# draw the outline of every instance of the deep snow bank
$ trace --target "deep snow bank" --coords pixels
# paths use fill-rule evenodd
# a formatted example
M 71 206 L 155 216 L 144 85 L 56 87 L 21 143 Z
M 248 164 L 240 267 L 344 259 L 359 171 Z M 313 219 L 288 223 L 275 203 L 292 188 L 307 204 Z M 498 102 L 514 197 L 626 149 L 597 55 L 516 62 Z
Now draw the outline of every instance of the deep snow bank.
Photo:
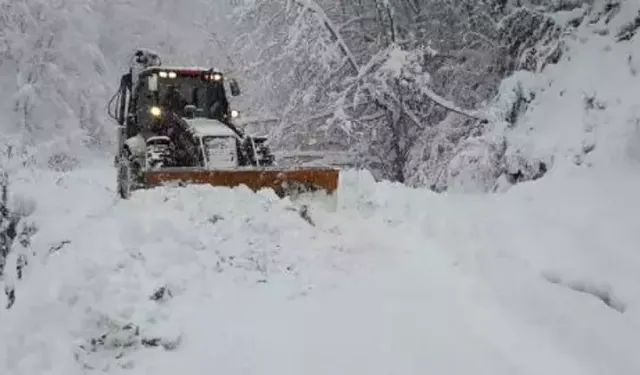
M 322 223 L 309 222 L 295 206 L 277 198 L 272 192 L 255 195 L 247 189 L 215 189 L 199 186 L 176 190 L 159 189 L 138 193 L 132 201 L 116 201 L 112 190 L 113 172 L 103 167 L 61 175 L 50 173 L 31 179 L 16 179 L 13 186 L 22 193 L 43 202 L 30 218 L 41 225 L 31 247 L 35 252 L 23 280 L 17 283 L 17 303 L 9 312 L 2 312 L 2 362 L 14 374 L 40 372 L 42 363 L 56 371 L 71 373 L 76 360 L 101 369 L 100 358 L 102 354 L 113 362 L 124 343 L 103 342 L 97 353 L 91 353 L 91 339 L 101 340 L 101 335 L 110 332 L 123 340 L 128 323 L 138 326 L 142 336 L 137 339 L 160 340 L 168 345 L 181 340 L 181 322 L 167 318 L 162 305 L 149 297 L 165 288 L 172 295 L 176 305 L 186 305 L 188 310 L 220 293 L 232 298 L 236 288 L 258 289 L 267 293 L 265 297 L 285 301 L 303 297 L 320 284 L 330 285 L 340 280 L 344 275 L 364 266 L 386 247 L 376 240 L 365 236 L 370 228 L 347 227 L 339 220 Z
M 504 190 L 516 183 L 534 180 L 544 176 L 548 170 L 557 170 L 562 174 L 565 167 L 572 166 L 633 169 L 629 173 L 636 173 L 640 162 L 640 116 L 637 99 L 640 95 L 640 56 L 640 39 L 637 35 L 640 23 L 640 6 L 637 1 L 612 1 L 596 0 L 580 9 L 547 15 L 566 28 L 559 38 L 544 41 L 536 53 L 562 51 L 558 62 L 548 56 L 549 63 L 540 71 L 518 71 L 501 82 L 498 94 L 489 107 L 490 126 L 484 135 L 470 137 L 457 148 L 445 171 L 435 179 L 435 188 L 468 192 Z M 435 153 L 430 158 L 431 162 L 438 160 Z M 446 140 L 447 131 L 438 135 Z
M 640 235 L 639 196 L 640 176 L 625 169 L 586 169 L 575 166 L 550 173 L 545 179 L 518 186 L 506 193 L 487 196 L 448 194 L 436 195 L 420 189 L 411 190 L 398 184 L 360 184 L 363 199 L 360 214 L 382 215 L 388 223 L 399 223 L 403 230 L 414 228 L 420 235 L 419 253 L 445 252 L 450 268 L 447 273 L 450 278 L 452 269 L 472 279 L 474 291 L 464 297 L 493 309 L 493 318 L 517 321 L 516 327 L 505 328 L 517 332 L 524 327 L 530 328 L 510 341 L 499 324 L 485 332 L 502 343 L 510 342 L 516 353 L 542 354 L 538 345 L 526 346 L 531 341 L 521 335 L 543 335 L 547 343 L 584 366 L 578 373 L 593 374 L 621 373 L 630 374 L 638 371 L 640 363 L 635 357 L 634 349 L 638 344 L 637 333 L 640 328 L 640 294 L 638 290 L 640 255 L 637 251 Z M 550 360 L 542 369 L 531 373 L 566 373 L 559 369 L 560 363 Z M 426 269 L 423 276 L 426 283 L 437 282 L 428 278 Z
M 528 178 L 539 171 L 526 171 L 523 165 L 527 161 L 543 161 L 547 166 L 561 169 L 568 164 L 588 167 L 619 168 L 636 168 L 640 161 L 640 108 L 637 99 L 640 95 L 640 37 L 634 37 L 640 17 L 640 5 L 635 1 L 606 2 L 595 1 L 591 12 L 586 14 L 577 28 L 563 36 L 559 42 L 564 52 L 558 64 L 547 65 L 541 73 L 518 72 L 503 83 L 498 103 L 513 103 L 516 97 L 521 99 L 520 107 L 527 110 L 522 113 L 515 113 L 520 117 L 515 125 L 504 123 L 496 128 L 494 134 L 505 134 L 509 143 L 505 161 L 510 173 L 515 174 L 520 169 Z
M 439 373 L 536 374 L 636 374 L 640 364 L 634 354 L 638 344 L 638 293 L 640 259 L 634 246 L 640 241 L 637 216 L 639 180 L 625 175 L 592 176 L 577 168 L 563 178 L 550 177 L 492 197 L 440 195 L 395 184 L 373 182 L 370 173 L 343 172 L 339 209 L 334 213 L 311 208 L 312 226 L 290 202 L 279 200 L 267 192 L 255 195 L 246 190 L 199 187 L 141 192 L 131 201 L 115 201 L 110 187 L 113 171 L 99 167 L 61 176 L 39 176 L 39 186 L 24 194 L 56 196 L 38 207 L 32 218 L 41 224 L 41 231 L 33 238 L 33 249 L 38 254 L 17 286 L 17 303 L 10 311 L 0 311 L 0 368 L 7 374 L 78 374 L 106 369 L 107 373 L 206 374 L 216 371 L 231 373 L 419 373 L 431 370 Z M 610 188 L 604 182 L 615 178 L 625 182 Z M 58 251 L 49 251 L 62 241 L 68 241 Z M 600 296 L 610 294 L 609 306 Z

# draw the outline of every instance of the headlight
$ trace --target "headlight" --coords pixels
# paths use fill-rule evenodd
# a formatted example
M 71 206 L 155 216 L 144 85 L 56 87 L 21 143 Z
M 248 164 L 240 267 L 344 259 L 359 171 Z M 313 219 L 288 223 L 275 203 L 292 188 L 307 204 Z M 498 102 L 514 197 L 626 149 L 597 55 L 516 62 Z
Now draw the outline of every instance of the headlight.
M 156 117 L 160 117 L 162 113 L 162 111 L 160 107 L 154 106 L 152 107 L 151 107 L 149 111 L 152 116 Z
M 212 78 L 214 81 L 218 81 L 222 80 L 222 75 L 217 73 L 212 75 Z
M 177 77 L 177 73 L 172 71 L 173 72 L 169 72 L 168 75 L 169 78 L 173 79 Z
M 238 112 L 240 111 L 234 110 L 231 111 L 231 116 L 232 118 L 236 118 L 239 117 L 240 113 Z
M 168 75 L 167 72 L 163 71 L 161 71 L 158 73 L 160 78 L 167 78 Z

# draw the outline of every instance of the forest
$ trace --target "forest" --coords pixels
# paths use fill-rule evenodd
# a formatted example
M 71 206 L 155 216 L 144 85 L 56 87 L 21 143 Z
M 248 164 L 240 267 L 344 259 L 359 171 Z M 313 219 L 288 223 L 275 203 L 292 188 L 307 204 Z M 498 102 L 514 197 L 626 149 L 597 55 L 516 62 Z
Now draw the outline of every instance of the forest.
M 227 44 L 232 46 L 235 65 L 248 82 L 254 83 L 252 101 L 281 119 L 277 132 L 280 147 L 347 152 L 350 165 L 372 170 L 376 177 L 442 191 L 463 174 L 467 190 L 491 191 L 500 177 L 516 180 L 535 179 L 545 172 L 545 161 L 515 160 L 505 161 L 509 146 L 504 132 L 515 125 L 534 95 L 520 79 L 504 80 L 516 73 L 520 76 L 537 73 L 559 60 L 563 52 L 563 36 L 582 23 L 590 8 L 584 1 L 554 1 L 436 0 L 430 1 L 394 0 L 305 0 L 281 1 L 242 1 L 235 10 L 240 30 Z

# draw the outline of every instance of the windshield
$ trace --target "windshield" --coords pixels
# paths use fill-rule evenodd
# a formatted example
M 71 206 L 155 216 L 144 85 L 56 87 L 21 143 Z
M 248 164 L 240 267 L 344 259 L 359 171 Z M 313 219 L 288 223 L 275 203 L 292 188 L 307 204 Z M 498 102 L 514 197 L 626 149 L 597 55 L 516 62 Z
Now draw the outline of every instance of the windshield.
M 225 117 L 229 107 L 224 86 L 221 82 L 214 82 L 202 79 L 199 74 L 194 74 L 184 75 L 180 74 L 175 78 L 158 77 L 158 92 L 161 105 L 168 108 L 181 115 L 184 115 L 184 107 L 187 105 L 194 105 L 198 110 L 202 111 L 200 115 L 209 118 L 213 118 L 220 119 Z
M 175 89 L 179 97 L 185 101 L 187 106 L 189 104 L 204 109 L 206 102 L 206 81 L 201 80 L 199 77 L 180 77 L 172 79 L 166 78 L 158 78 L 158 87 L 159 95 L 161 99 L 171 95 L 173 90 Z

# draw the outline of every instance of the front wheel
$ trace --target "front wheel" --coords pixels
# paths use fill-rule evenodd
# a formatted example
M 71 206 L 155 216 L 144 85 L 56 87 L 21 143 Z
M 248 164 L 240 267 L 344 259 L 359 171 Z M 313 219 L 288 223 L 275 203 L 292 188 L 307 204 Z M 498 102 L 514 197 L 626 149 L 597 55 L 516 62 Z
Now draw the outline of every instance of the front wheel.
M 119 196 L 123 199 L 129 199 L 131 195 L 133 181 L 131 167 L 131 161 L 130 154 L 125 150 L 118 158 L 118 163 L 117 184 L 117 188 Z

